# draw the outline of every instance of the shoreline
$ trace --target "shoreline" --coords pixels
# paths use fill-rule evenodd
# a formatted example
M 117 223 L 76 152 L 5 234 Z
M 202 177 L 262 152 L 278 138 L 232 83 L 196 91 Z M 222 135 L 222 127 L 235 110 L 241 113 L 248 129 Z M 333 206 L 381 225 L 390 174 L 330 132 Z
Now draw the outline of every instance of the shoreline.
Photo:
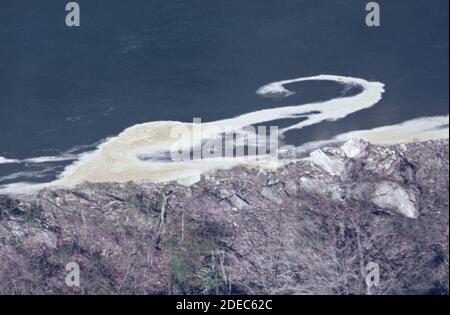
M 383 280 L 374 294 L 448 294 L 448 202 L 449 140 L 442 140 L 379 146 L 356 139 L 340 145 L 326 146 L 312 152 L 309 158 L 286 164 L 273 172 L 239 167 L 203 175 L 201 180 L 188 187 L 175 183 L 94 183 L 81 185 L 71 189 L 45 189 L 32 196 L 0 196 L 0 262 L 0 294 L 13 293 L 32 294 L 42 293 L 83 294 L 200 294 L 202 286 L 198 276 L 204 269 L 221 264 L 211 257 L 222 257 L 223 270 L 228 276 L 213 289 L 223 294 L 349 294 L 366 294 L 363 275 L 359 275 L 360 263 L 377 262 L 383 271 Z M 82 286 L 78 289 L 65 286 L 65 265 L 76 261 L 81 267 Z M 274 252 L 289 276 L 272 279 Z M 345 265 L 345 272 L 335 272 Z M 129 269 L 127 281 L 122 276 Z M 179 276 L 187 281 L 175 282 Z M 47 273 L 50 266 L 55 272 Z

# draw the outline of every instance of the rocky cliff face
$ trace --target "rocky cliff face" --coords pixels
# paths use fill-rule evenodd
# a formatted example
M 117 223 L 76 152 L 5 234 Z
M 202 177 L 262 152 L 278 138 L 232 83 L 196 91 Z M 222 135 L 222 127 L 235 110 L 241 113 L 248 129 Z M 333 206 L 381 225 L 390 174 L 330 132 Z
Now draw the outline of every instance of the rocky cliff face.
M 206 294 L 224 293 L 259 294 L 448 294 L 449 269 L 448 226 L 449 149 L 447 140 L 387 146 L 377 146 L 353 139 L 341 146 L 328 147 L 312 152 L 309 158 L 287 165 L 274 172 L 241 168 L 219 172 L 203 177 L 201 181 L 190 187 L 173 184 L 86 184 L 72 190 L 45 190 L 34 196 L 12 197 L 0 196 L 0 294 L 169 294 L 173 293 Z M 66 286 L 66 264 L 76 262 L 80 267 L 80 287 Z M 379 266 L 379 286 L 367 287 L 366 278 L 374 280 L 373 266 Z

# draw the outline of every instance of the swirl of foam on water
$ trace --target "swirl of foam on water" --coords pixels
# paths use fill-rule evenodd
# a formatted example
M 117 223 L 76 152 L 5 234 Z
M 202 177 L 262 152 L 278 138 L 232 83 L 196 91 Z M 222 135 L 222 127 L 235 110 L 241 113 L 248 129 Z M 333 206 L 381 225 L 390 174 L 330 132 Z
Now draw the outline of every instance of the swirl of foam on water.
M 196 124 L 171 121 L 160 121 L 135 125 L 126 129 L 116 137 L 111 138 L 99 145 L 95 151 L 81 155 L 80 159 L 66 168 L 58 180 L 45 185 L 69 187 L 86 182 L 122 182 L 132 181 L 139 182 L 148 181 L 163 182 L 175 180 L 185 184 L 191 184 L 197 181 L 201 174 L 218 169 L 225 169 L 247 164 L 264 168 L 276 168 L 281 164 L 272 160 L 249 161 L 245 159 L 241 160 L 234 158 L 207 159 L 177 162 L 157 160 L 142 160 L 141 156 L 158 156 L 163 152 L 169 152 L 175 143 L 181 139 L 170 135 L 173 128 L 184 128 L 191 133 Z M 358 78 L 330 75 L 318 75 L 270 83 L 257 90 L 257 94 L 264 97 L 287 97 L 295 93 L 285 87 L 292 83 L 307 81 L 334 81 L 347 87 L 360 86 L 362 91 L 356 95 L 336 98 L 325 101 L 259 110 L 235 117 L 201 124 L 204 138 L 212 138 L 223 132 L 243 132 L 243 128 L 253 125 L 282 119 L 303 117 L 307 118 L 282 129 L 281 133 L 294 129 L 299 129 L 326 121 L 338 120 L 358 111 L 372 107 L 381 100 L 385 85 L 380 82 L 371 82 Z M 298 149 L 317 146 L 321 144 L 357 137 L 376 142 L 386 143 L 442 138 L 448 137 L 448 116 L 431 118 L 424 118 L 397 125 L 343 134 L 327 141 L 319 141 L 302 146 Z M 10 187 L 9 192 L 22 186 L 16 184 Z M 413 129 L 415 133 L 415 138 L 407 137 Z M 188 148 L 191 144 L 189 138 L 184 145 Z M 40 183 L 35 189 L 44 187 Z M 441 126 L 447 124 L 447 128 Z
M 190 131 L 194 128 L 194 124 L 169 121 L 162 121 L 136 125 L 127 129 L 116 137 L 100 145 L 96 151 L 86 155 L 63 172 L 60 180 L 54 183 L 59 185 L 68 186 L 79 184 L 85 181 L 96 182 L 112 181 L 116 182 L 137 181 L 162 181 L 177 180 L 189 183 L 196 182 L 201 174 L 219 168 L 229 168 L 246 162 L 235 158 L 229 159 L 216 159 L 196 161 L 171 162 L 157 161 L 143 161 L 137 156 L 156 155 L 160 152 L 170 151 L 175 141 L 181 140 L 171 137 L 171 129 L 179 127 L 183 127 Z M 328 101 L 260 110 L 231 118 L 202 124 L 203 137 L 210 138 L 217 136 L 216 132 L 239 132 L 247 126 L 288 118 L 307 117 L 304 121 L 285 128 L 282 132 L 292 129 L 298 129 L 324 121 L 340 119 L 352 113 L 375 105 L 381 98 L 384 91 L 384 85 L 379 82 L 370 82 L 363 79 L 331 75 L 320 75 L 271 83 L 261 88 L 256 92 L 260 95 L 279 95 L 288 96 L 294 94 L 285 87 L 292 83 L 315 80 L 320 81 L 324 80 L 337 82 L 347 86 L 358 85 L 362 87 L 362 92 L 358 95 L 333 99 Z M 274 167 L 276 163 L 272 161 L 257 161 L 253 163 L 262 167 Z M 190 146 L 189 138 L 186 143 L 186 147 Z
M 384 84 L 380 82 L 371 82 L 358 78 L 330 75 L 318 75 L 271 83 L 258 89 L 257 94 L 261 96 L 277 94 L 287 96 L 294 94 L 294 92 L 287 90 L 286 85 L 294 83 L 309 81 L 333 81 L 348 86 L 359 86 L 363 89 L 358 95 L 337 98 L 326 101 L 261 110 L 241 115 L 237 117 L 223 120 L 211 123 L 231 131 L 236 130 L 251 125 L 282 119 L 303 117 L 308 118 L 298 124 L 294 124 L 282 130 L 284 132 L 293 129 L 299 129 L 328 120 L 336 120 L 341 119 L 353 113 L 373 106 L 380 101 L 384 92 Z

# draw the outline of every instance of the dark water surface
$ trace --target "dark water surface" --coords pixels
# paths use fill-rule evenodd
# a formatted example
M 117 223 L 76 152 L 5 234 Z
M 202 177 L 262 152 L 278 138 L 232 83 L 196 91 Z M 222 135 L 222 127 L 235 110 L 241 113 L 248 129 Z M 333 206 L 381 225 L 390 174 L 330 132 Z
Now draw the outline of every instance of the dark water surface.
M 285 100 L 260 98 L 254 93 L 259 87 L 270 82 L 319 74 L 345 75 L 386 83 L 386 92 L 382 101 L 373 108 L 356 113 L 344 119 L 306 128 L 288 136 L 289 140 L 297 143 L 328 138 L 343 132 L 396 123 L 417 117 L 448 114 L 448 89 L 448 0 L 397 0 L 381 1 L 381 28 L 368 28 L 365 24 L 365 1 L 361 0 L 184 0 L 80 0 L 81 14 L 81 28 L 68 28 L 65 24 L 65 0 L 0 0 L 0 156 L 20 159 L 45 155 L 54 155 L 79 145 L 93 144 L 137 123 L 161 120 L 192 121 L 192 117 L 201 117 L 205 121 L 221 119 L 264 108 L 291 105 L 327 99 L 342 95 L 342 87 L 331 83 L 305 83 L 294 85 L 298 95 Z M 0 165 L 0 176 L 48 167 L 49 166 L 22 165 Z M 58 172 L 66 163 L 55 165 L 49 172 Z

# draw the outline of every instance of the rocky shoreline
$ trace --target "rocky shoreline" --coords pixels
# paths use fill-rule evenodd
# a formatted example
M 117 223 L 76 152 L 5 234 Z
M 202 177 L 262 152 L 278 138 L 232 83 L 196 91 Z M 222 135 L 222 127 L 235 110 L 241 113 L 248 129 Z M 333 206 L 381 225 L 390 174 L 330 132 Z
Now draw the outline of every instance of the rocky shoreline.
M 0 196 L 0 294 L 448 294 L 449 272 L 448 238 L 449 234 L 449 140 L 441 140 L 385 146 L 379 146 L 356 140 L 351 140 L 342 145 L 326 147 L 312 152 L 309 158 L 288 164 L 273 172 L 244 168 L 221 171 L 203 177 L 201 181 L 189 187 L 176 184 L 85 184 L 71 190 L 44 190 L 33 196 Z M 67 264 L 72 262 L 80 265 L 80 287 L 66 286 Z M 368 265 L 375 263 L 381 269 L 379 286 L 367 287 Z

